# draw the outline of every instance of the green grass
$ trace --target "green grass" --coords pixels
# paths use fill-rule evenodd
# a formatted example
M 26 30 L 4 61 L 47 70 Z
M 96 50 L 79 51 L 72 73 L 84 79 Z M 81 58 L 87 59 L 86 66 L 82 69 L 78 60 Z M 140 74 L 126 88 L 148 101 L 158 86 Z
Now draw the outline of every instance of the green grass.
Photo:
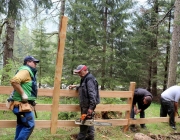
M 29 140 L 71 140 L 70 136 L 71 134 L 75 134 L 79 132 L 79 128 L 77 127 L 67 127 L 63 128 L 59 128 L 57 129 L 57 133 L 52 135 L 50 133 L 50 127 L 49 129 L 39 128 L 35 128 Z M 131 131 L 129 131 L 125 133 L 123 133 L 122 128 L 124 127 L 120 126 L 116 126 L 106 127 L 101 126 L 97 127 L 98 126 L 95 127 L 96 131 L 96 140 L 133 140 L 135 133 Z M 163 135 L 167 136 L 175 132 L 169 127 L 168 123 L 155 123 L 153 124 L 146 124 L 146 125 L 148 129 L 147 130 L 141 129 L 139 125 L 137 125 L 137 132 L 147 134 Z M 155 117 L 159 117 L 160 111 L 160 105 L 157 103 L 152 103 L 150 107 L 145 111 L 146 113 L 146 118 Z M 15 128 L 0 128 L 0 135 L 2 140 L 13 140 L 14 138 Z M 0 111 L 0 119 L 3 120 L 15 120 L 16 118 L 11 111 Z M 51 116 L 50 112 L 44 112 L 41 111 L 37 112 L 38 116 L 39 117 L 35 120 L 50 120 Z M 62 113 L 60 114 L 59 115 L 59 119 L 65 118 L 65 119 L 70 117 L 72 115 L 73 118 L 70 119 L 74 119 L 79 116 L 79 113 Z M 42 104 L 49 104 L 53 103 L 51 98 L 40 97 L 42 98 L 38 98 L 37 103 Z M 59 103 L 70 103 L 74 104 L 74 102 L 77 103 L 77 100 L 72 99 L 62 98 Z M 0 95 L 0 102 L 4 102 L 8 96 L 4 95 Z M 177 128 L 176 132 L 180 132 L 180 125 L 178 122 L 177 124 Z M 122 100 L 116 99 L 119 103 Z M 108 100 L 109 103 L 109 101 L 115 103 L 111 100 Z M 139 118 L 139 115 L 137 115 L 136 118 Z

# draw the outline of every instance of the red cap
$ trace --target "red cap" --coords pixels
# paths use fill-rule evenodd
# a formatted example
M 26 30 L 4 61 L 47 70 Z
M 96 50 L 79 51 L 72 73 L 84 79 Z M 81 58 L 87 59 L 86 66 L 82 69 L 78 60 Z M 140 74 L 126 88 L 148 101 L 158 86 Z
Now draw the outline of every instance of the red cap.
M 79 65 L 74 71 L 74 73 L 78 73 L 82 71 L 83 70 L 87 70 L 87 66 L 85 65 Z

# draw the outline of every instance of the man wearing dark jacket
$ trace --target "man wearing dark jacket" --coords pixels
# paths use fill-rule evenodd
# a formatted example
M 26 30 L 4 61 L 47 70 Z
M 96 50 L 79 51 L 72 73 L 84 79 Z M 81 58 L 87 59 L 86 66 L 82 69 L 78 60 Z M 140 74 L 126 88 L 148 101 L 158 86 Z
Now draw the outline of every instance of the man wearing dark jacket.
M 96 107 L 96 105 L 100 103 L 100 100 L 98 88 L 98 84 L 95 77 L 89 72 L 88 71 L 87 66 L 83 65 L 79 65 L 74 71 L 74 74 L 78 74 L 81 78 L 80 84 L 79 86 L 75 85 L 70 85 L 69 88 L 71 89 L 76 87 L 78 89 L 80 105 L 81 110 L 81 114 L 86 114 L 89 116 L 91 116 L 94 111 Z M 94 131 L 94 126 L 92 126 L 80 125 L 80 132 L 77 137 L 77 140 L 94 140 L 94 135 L 95 129 Z
M 147 109 L 150 105 L 152 101 L 153 96 L 152 95 L 150 92 L 145 89 L 140 88 L 136 88 L 138 89 L 135 89 L 133 101 L 131 114 L 131 118 L 134 118 L 135 115 L 139 113 L 140 113 L 140 118 L 145 118 L 145 109 Z M 141 126 L 141 128 L 146 128 L 145 124 L 140 124 Z M 136 105 L 136 103 L 138 105 L 138 109 Z M 134 127 L 134 125 L 131 125 L 131 127 Z

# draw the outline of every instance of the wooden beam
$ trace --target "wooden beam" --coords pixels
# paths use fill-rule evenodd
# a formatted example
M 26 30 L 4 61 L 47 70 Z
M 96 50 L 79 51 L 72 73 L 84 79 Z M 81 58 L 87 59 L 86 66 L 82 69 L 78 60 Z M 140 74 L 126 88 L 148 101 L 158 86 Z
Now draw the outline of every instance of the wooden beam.
M 169 124 L 169 117 L 154 117 L 150 118 L 141 118 L 137 119 L 133 120 L 135 119 L 130 119 L 130 124 L 144 124 L 153 123 L 168 122 Z M 175 122 L 180 122 L 180 118 L 176 117 L 175 118 Z
M 59 30 L 59 37 L 58 48 L 57 52 L 56 65 L 54 81 L 53 98 L 52 112 L 51 117 L 51 134 L 55 134 L 57 130 L 58 111 L 59 101 L 59 97 L 61 81 L 62 73 L 63 63 L 64 51 L 66 35 L 67 25 L 68 18 L 64 16 L 62 16 L 61 19 Z
M 125 115 L 125 119 L 130 119 L 130 116 L 132 107 L 134 92 L 135 88 L 136 84 L 135 82 L 130 82 L 129 92 L 130 91 L 132 91 L 133 93 L 131 97 L 127 99 L 127 104 L 130 104 L 130 110 L 126 111 Z M 129 122 L 128 125 L 124 126 L 123 131 L 124 132 L 126 132 L 127 131 L 129 127 Z
M 112 126 L 125 126 L 129 123 L 130 124 L 140 124 L 145 123 L 143 124 L 154 123 L 169 122 L 169 117 L 155 117 L 151 118 L 142 118 L 134 120 L 130 119 L 128 123 L 128 119 L 110 119 L 106 120 L 98 119 L 94 121 L 103 122 L 107 122 L 112 123 Z M 58 120 L 57 122 L 57 126 L 58 128 L 63 127 L 76 127 L 79 126 L 74 123 L 74 120 Z M 16 126 L 16 120 L 0 120 L 0 128 L 15 128 Z M 51 124 L 51 120 L 36 120 L 35 123 L 35 127 L 38 128 L 50 128 Z M 180 122 L 180 118 L 176 117 L 175 120 L 176 122 Z
M 10 96 L 11 92 L 12 94 L 13 88 L 12 86 L 0 86 L 0 94 L 9 94 Z
M 125 111 L 130 109 L 130 105 L 128 104 L 100 104 L 96 107 L 95 111 L 122 111 L 120 112 Z M 59 104 L 58 107 L 58 112 L 65 112 L 69 111 L 74 112 L 79 112 L 80 110 L 80 109 L 79 105 L 75 104 Z M 52 108 L 53 105 L 49 104 L 37 104 L 35 108 L 36 108 L 36 111 L 44 111 L 51 112 Z M 6 110 L 9 111 L 7 110 L 11 111 L 6 107 L 6 104 L 4 103 L 0 103 L 0 110 Z
M 128 121 L 127 119 L 115 119 L 103 120 L 99 119 L 101 120 L 96 120 L 94 121 L 103 122 L 107 122 L 112 123 L 113 126 L 120 126 L 127 125 Z M 75 120 L 58 120 L 57 122 L 57 126 L 58 128 L 63 127 L 77 127 L 80 126 L 75 124 Z M 0 128 L 15 128 L 17 123 L 16 122 L 15 120 L 0 120 Z M 35 127 L 38 128 L 50 128 L 51 124 L 51 120 L 36 120 L 35 123 Z
M 128 98 L 132 97 L 133 93 L 134 95 L 133 91 L 108 91 L 100 90 L 99 92 L 101 97 L 109 98 L 113 97 L 112 98 L 114 97 L 115 98 Z M 60 89 L 59 93 L 59 97 L 61 94 L 61 97 L 78 97 L 78 94 L 76 90 L 62 89 Z M 53 89 L 43 89 L 39 88 L 38 91 L 38 96 L 47 96 L 52 97 L 53 95 Z M 14 89 L 10 86 L 0 86 L 0 94 L 11 94 L 13 90 Z

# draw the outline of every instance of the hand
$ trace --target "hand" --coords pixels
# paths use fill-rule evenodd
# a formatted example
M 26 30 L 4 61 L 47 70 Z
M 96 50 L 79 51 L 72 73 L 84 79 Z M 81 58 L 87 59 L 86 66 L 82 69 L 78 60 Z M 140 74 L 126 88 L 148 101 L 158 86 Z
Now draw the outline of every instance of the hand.
M 175 117 L 178 117 L 178 113 L 176 111 L 174 114 Z
M 138 109 L 135 114 L 137 114 L 141 112 L 141 109 Z
M 88 109 L 87 113 L 87 117 L 89 118 L 93 118 L 92 117 L 93 110 L 89 109 Z
M 137 107 L 134 107 L 134 112 L 136 115 L 137 109 Z
M 69 89 L 77 88 L 76 87 L 76 85 L 69 85 Z
M 22 96 L 22 101 L 27 101 L 28 99 L 28 95 L 27 97 L 26 93 L 24 93 L 20 96 Z

